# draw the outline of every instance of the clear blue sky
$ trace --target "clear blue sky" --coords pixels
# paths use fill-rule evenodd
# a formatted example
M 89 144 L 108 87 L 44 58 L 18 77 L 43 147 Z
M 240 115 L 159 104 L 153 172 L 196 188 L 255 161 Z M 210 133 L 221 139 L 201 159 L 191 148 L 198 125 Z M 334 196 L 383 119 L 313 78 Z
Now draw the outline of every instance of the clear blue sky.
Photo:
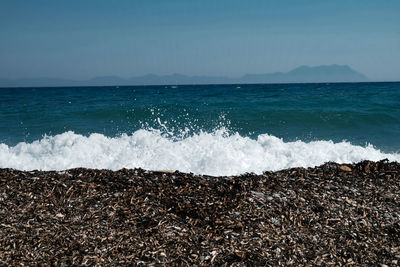
M 136 76 L 149 73 L 162 74 L 180 73 L 190 75 L 221 75 L 235 77 L 248 73 L 265 73 L 279 71 L 287 71 L 300 65 L 347 64 L 374 80 L 400 80 L 400 0 L 337 0 L 333 1 L 297 0 L 229 0 L 145 0 L 141 1 L 83 0 L 25 0 L 0 0 L 0 78 L 53 77 L 72 79 L 82 79 L 105 75 L 116 75 L 124 77 Z

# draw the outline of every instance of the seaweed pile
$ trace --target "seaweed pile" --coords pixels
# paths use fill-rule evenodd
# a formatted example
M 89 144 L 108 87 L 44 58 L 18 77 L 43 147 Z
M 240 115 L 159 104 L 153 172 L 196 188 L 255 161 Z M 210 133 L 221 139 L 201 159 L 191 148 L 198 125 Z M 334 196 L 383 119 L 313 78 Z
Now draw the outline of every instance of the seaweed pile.
M 57 172 L 30 171 L 24 172 L 11 169 L 0 169 L 0 265 L 25 265 L 48 264 L 61 266 L 72 265 L 123 265 L 132 263 L 136 265 L 279 265 L 371 265 L 392 266 L 400 264 L 400 163 L 384 161 L 376 162 L 365 161 L 357 164 L 340 165 L 335 163 L 329 163 L 313 168 L 296 168 L 275 172 L 267 172 L 262 175 L 249 174 L 233 177 L 213 177 L 166 171 L 147 171 L 140 169 L 114 171 L 85 169 L 81 168 Z

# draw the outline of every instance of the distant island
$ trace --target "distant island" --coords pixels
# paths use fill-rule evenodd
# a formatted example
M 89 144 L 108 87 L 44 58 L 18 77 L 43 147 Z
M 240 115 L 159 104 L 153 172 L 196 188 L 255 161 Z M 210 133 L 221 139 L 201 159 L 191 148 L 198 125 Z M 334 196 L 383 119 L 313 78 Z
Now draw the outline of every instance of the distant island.
M 346 65 L 325 65 L 312 67 L 308 66 L 300 66 L 288 72 L 279 72 L 263 74 L 247 74 L 239 78 L 234 78 L 215 76 L 190 76 L 179 74 L 165 75 L 163 76 L 151 74 L 135 77 L 125 79 L 117 76 L 106 76 L 96 77 L 88 80 L 76 81 L 63 79 L 51 78 L 8 79 L 0 79 L 0 87 L 33 87 L 92 86 L 113 86 L 136 85 L 172 85 L 195 84 L 243 84 L 266 83 L 306 83 L 329 82 L 363 82 L 368 81 L 367 77 Z

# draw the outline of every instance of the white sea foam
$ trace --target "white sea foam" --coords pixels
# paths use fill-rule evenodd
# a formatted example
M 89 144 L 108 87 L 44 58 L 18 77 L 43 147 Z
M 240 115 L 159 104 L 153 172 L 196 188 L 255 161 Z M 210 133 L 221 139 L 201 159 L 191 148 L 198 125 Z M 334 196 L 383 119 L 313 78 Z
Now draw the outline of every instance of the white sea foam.
M 32 143 L 20 143 L 15 146 L 0 145 L 0 168 L 13 168 L 23 170 L 61 170 L 78 167 L 118 170 L 122 168 L 134 168 L 139 167 L 152 170 L 176 170 L 198 174 L 219 175 L 235 175 L 247 172 L 261 173 L 268 170 L 278 170 L 293 167 L 312 167 L 330 161 L 341 163 L 350 163 L 368 159 L 376 161 L 387 158 L 392 161 L 400 161 L 400 154 L 386 154 L 370 145 L 364 147 L 352 145 L 348 142 L 316 141 L 307 143 L 302 141 L 286 142 L 274 136 L 266 134 L 259 135 L 256 140 L 236 134 L 228 134 L 223 130 L 219 130 L 212 133 L 200 133 L 178 140 L 169 138 L 154 130 L 139 130 L 130 135 L 124 134 L 118 137 L 112 138 L 99 134 L 92 134 L 88 136 L 80 135 L 70 131 L 56 136 L 48 136 Z

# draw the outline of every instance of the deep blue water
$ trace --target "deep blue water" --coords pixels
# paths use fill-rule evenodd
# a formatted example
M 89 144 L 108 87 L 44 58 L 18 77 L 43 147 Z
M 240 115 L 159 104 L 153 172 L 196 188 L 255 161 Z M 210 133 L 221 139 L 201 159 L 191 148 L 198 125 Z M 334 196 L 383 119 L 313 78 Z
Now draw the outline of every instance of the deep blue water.
M 12 147 L 20 142 L 32 142 L 41 138 L 45 135 L 56 135 L 68 131 L 73 131 L 77 134 L 87 135 L 97 133 L 112 137 L 118 136 L 123 133 L 131 134 L 141 128 L 153 128 L 170 133 L 171 138 L 180 138 L 202 131 L 211 132 L 224 126 L 230 132 L 253 138 L 265 133 L 281 138 L 285 141 L 301 140 L 307 142 L 317 140 L 331 140 L 335 142 L 346 140 L 353 144 L 364 146 L 369 143 L 386 152 L 400 152 L 400 83 L 333 83 L 331 84 L 268 84 L 246 85 L 201 85 L 179 86 L 76 87 L 72 88 L 0 88 L 0 142 Z

